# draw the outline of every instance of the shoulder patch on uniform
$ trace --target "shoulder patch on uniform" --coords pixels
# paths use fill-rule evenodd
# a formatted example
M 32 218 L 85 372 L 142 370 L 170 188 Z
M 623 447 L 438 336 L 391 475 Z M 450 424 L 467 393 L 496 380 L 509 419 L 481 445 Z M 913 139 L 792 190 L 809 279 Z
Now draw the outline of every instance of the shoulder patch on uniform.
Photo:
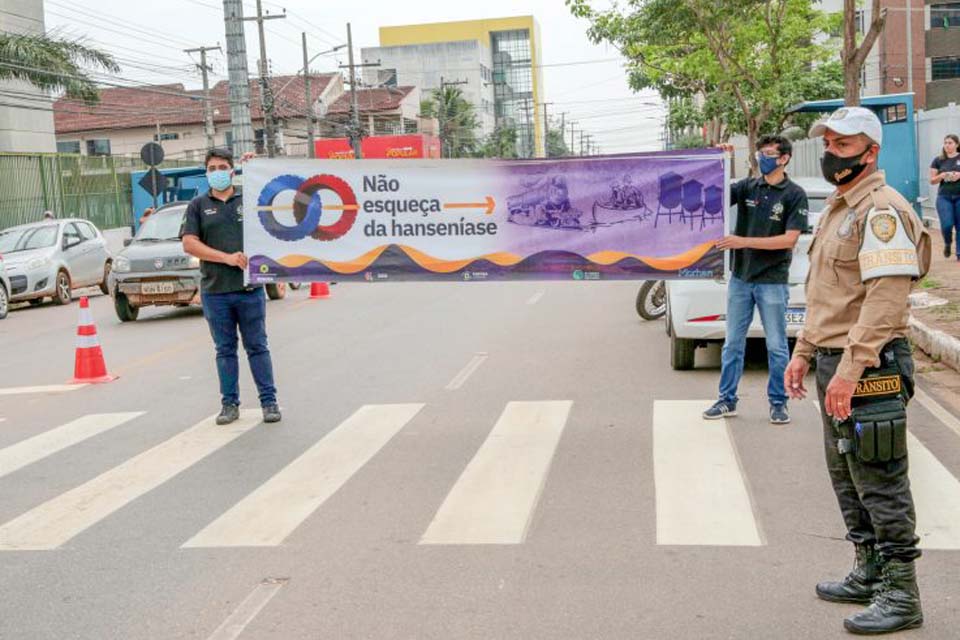
M 861 278 L 863 282 L 886 276 L 908 276 L 918 279 L 920 271 L 917 248 L 908 235 L 898 212 L 894 208 L 881 209 L 873 208 L 868 212 L 859 255 Z
M 885 243 L 888 243 L 895 236 L 897 229 L 897 218 L 893 215 L 889 213 L 879 213 L 870 219 L 870 223 L 871 229 L 875 236 Z

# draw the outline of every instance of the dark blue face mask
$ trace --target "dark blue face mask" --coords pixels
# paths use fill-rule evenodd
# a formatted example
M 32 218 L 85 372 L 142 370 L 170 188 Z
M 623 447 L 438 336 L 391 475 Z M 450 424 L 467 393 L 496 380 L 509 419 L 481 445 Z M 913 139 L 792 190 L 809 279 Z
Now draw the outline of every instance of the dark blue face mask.
M 760 171 L 762 175 L 767 175 L 775 171 L 779 167 L 778 162 L 778 158 L 772 158 L 762 154 L 758 154 L 758 163 Z

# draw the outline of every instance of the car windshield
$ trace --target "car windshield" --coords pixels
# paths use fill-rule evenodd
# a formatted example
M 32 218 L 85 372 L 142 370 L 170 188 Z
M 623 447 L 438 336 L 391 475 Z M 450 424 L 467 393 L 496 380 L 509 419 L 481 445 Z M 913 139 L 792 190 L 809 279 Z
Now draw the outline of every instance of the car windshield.
M 58 233 L 57 225 L 47 225 L 39 227 L 33 227 L 22 230 L 14 230 L 0 234 L 0 253 L 9 253 L 50 247 L 55 245 Z
M 141 227 L 136 237 L 137 241 L 155 241 L 178 240 L 185 211 L 184 207 L 171 210 L 159 212 L 148 217 Z

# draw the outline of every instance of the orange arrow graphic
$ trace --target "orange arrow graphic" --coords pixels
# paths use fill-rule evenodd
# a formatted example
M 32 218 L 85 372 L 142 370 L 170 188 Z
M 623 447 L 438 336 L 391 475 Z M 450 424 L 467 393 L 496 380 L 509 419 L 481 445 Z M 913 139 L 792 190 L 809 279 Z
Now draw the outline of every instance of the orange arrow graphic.
M 496 205 L 495 200 L 492 196 L 486 196 L 485 202 L 461 203 L 445 203 L 443 206 L 444 209 L 455 209 L 468 208 L 473 209 L 480 208 L 485 209 L 485 215 L 492 215 Z

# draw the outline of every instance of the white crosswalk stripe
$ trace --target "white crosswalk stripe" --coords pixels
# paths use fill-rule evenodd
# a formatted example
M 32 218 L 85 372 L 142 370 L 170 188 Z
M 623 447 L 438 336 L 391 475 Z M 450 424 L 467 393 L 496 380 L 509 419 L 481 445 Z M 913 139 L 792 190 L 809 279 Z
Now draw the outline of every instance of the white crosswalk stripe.
M 69 447 L 128 422 L 143 415 L 142 411 L 121 413 L 93 414 L 82 417 L 61 426 L 0 450 L 0 478 Z
M 217 426 L 213 416 L 128 461 L 0 526 L 0 550 L 47 550 L 56 548 L 126 505 L 160 485 L 227 444 L 260 423 L 260 411 L 244 411 L 238 421 L 227 427 Z
M 277 546 L 308 517 L 341 487 L 398 433 L 423 408 L 422 404 L 365 405 L 302 455 L 182 546 L 191 547 Z
M 655 401 L 653 416 L 654 460 L 656 493 L 657 543 L 661 545 L 759 546 L 764 544 L 756 519 L 737 453 L 725 421 L 706 421 L 701 414 L 711 401 Z
M 421 544 L 518 544 L 523 542 L 547 477 L 553 457 L 572 405 L 569 401 L 513 402 L 509 403 L 488 437 L 449 493 L 421 540 Z

